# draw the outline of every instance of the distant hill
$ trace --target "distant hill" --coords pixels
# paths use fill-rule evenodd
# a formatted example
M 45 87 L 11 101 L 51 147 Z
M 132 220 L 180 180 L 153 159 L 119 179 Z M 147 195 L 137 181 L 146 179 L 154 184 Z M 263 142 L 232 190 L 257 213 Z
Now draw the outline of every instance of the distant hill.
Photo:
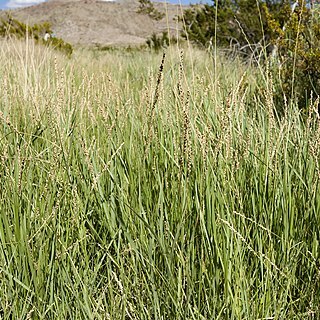
M 179 26 L 175 17 L 181 14 L 182 8 L 178 5 L 174 5 L 159 3 L 155 3 L 155 7 L 160 11 L 167 14 L 161 21 L 156 21 L 145 15 L 137 13 L 139 2 L 136 0 L 99 1 L 95 0 L 49 0 L 49 1 L 29 7 L 10 10 L 11 14 L 16 18 L 22 21 L 32 24 L 46 21 L 50 22 L 57 37 L 61 37 L 66 41 L 76 45 L 94 46 L 99 45 L 110 45 L 117 46 L 138 45 L 144 43 L 149 36 L 153 33 L 160 33 L 170 28 L 175 35 Z M 0 16 L 4 16 L 6 11 L 1 11 Z

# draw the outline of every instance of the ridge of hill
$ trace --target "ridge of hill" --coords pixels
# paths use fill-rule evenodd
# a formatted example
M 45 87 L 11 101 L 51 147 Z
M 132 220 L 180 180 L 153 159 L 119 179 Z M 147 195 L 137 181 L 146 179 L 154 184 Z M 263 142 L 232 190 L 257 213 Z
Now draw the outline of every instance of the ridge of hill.
M 164 18 L 159 21 L 155 21 L 148 16 L 137 12 L 139 4 L 137 0 L 97 1 L 99 0 L 49 0 L 49 1 L 28 7 L 10 10 L 13 17 L 26 23 L 32 24 L 46 22 L 50 22 L 55 35 L 74 45 L 89 46 L 116 46 L 139 45 L 145 43 L 146 39 L 154 33 L 158 34 L 169 29 L 176 35 L 179 27 L 176 17 L 182 13 L 183 8 L 178 5 L 159 3 L 153 3 L 157 9 L 165 14 Z M 1 11 L 0 17 L 5 15 L 6 11 Z

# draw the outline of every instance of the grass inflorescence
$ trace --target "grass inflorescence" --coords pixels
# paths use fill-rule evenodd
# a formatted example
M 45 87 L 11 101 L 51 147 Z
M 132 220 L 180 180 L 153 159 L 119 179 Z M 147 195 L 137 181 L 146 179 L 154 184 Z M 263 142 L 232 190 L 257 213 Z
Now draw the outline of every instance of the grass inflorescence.
M 258 70 L 218 56 L 214 67 L 209 53 L 188 49 L 185 55 L 178 48 L 170 47 L 165 55 L 147 52 L 99 53 L 76 51 L 70 60 L 49 49 L 19 42 L 1 45 L 0 93 L 0 319 L 303 319 L 319 317 L 319 228 L 320 224 L 319 161 L 319 127 L 318 99 L 314 103 L 306 121 L 293 102 L 280 119 L 274 111 L 271 80 L 261 89 Z

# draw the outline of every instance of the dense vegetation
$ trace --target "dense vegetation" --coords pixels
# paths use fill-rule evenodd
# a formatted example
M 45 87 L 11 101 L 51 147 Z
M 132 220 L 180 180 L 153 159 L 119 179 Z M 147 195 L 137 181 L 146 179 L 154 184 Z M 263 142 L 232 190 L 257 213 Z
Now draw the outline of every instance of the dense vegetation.
M 212 1 L 212 4 L 205 4 L 201 6 L 195 5 L 185 11 L 183 17 L 186 27 L 183 31 L 185 37 L 197 44 L 204 47 L 216 45 L 227 48 L 231 50 L 236 50 L 240 53 L 248 55 L 255 51 L 259 52 L 270 39 L 265 8 L 267 8 L 269 13 L 282 26 L 286 17 L 278 14 L 278 9 L 289 4 L 289 2 L 285 2 L 254 0 L 237 0 L 233 1 L 227 0 Z
M 274 87 L 270 75 L 236 60 L 228 61 L 218 53 L 213 62 L 211 54 L 193 49 L 185 51 L 171 46 L 166 55 L 144 52 L 77 52 L 69 59 L 50 49 L 33 43 L 8 40 L 0 45 L 0 85 L 0 319 L 318 319 L 320 314 L 319 278 L 320 174 L 319 158 L 320 154 L 318 99 L 314 99 L 304 121 L 295 102 L 286 102 L 281 120 L 277 116 L 273 97 Z
M 14 18 L 8 14 L 6 18 L 0 20 L 0 38 L 6 38 L 25 39 L 29 38 L 39 43 L 45 44 L 50 46 L 57 50 L 62 52 L 69 56 L 73 53 L 73 49 L 72 45 L 66 42 L 62 39 L 57 37 L 50 36 L 50 38 L 44 40 L 44 35 L 47 33 L 51 35 L 53 34 L 50 23 L 46 22 L 39 24 L 30 25 L 20 21 Z
M 320 93 L 320 12 L 317 4 L 303 0 L 292 2 L 285 0 L 272 0 L 268 1 L 256 0 L 223 0 L 200 6 L 194 6 L 184 12 L 182 19 L 186 27 L 183 31 L 183 36 L 201 47 L 214 49 L 217 45 L 230 55 L 242 56 L 244 60 L 260 64 L 263 58 L 264 63 L 271 57 L 271 63 L 267 66 L 273 73 L 276 104 L 279 111 L 283 109 L 284 98 L 290 100 L 298 102 L 301 109 L 307 109 L 311 95 L 316 96 Z

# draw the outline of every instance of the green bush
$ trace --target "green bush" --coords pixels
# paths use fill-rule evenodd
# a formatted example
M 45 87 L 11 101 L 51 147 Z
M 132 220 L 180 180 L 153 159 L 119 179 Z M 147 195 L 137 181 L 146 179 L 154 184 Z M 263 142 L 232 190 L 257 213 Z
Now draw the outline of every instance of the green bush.
M 69 56 L 73 53 L 73 49 L 72 45 L 66 42 L 60 38 L 52 37 L 46 42 L 49 44 L 49 45 L 60 51 Z
M 169 39 L 169 37 L 168 32 L 162 32 L 162 34 L 160 35 L 155 34 L 157 33 L 153 33 L 151 37 L 146 41 L 147 46 L 151 49 L 158 51 L 168 46 L 169 46 L 170 43 L 176 43 L 176 39 L 174 38 Z
M 195 5 L 184 11 L 183 16 L 179 19 L 184 21 L 186 28 L 181 32 L 184 37 L 201 47 L 207 47 L 216 45 L 221 48 L 229 48 L 245 55 L 246 56 L 263 52 L 271 36 L 266 32 L 267 26 L 266 12 L 262 8 L 267 7 L 270 13 L 276 13 L 281 5 L 279 2 L 272 1 L 250 0 L 239 0 L 233 1 L 227 0 L 223 0 L 210 4 L 200 5 Z
M 284 21 L 286 18 L 286 23 L 282 25 L 266 10 L 269 31 L 272 36 L 272 41 L 274 45 L 274 60 L 276 63 L 278 89 L 276 93 L 278 97 L 284 95 L 289 99 L 293 99 L 298 101 L 300 108 L 306 108 L 309 103 L 310 95 L 316 96 L 320 95 L 320 9 L 316 7 L 307 6 L 303 0 L 299 0 L 293 11 L 288 4 L 283 6 L 279 13 Z
M 68 55 L 71 55 L 73 51 L 72 45 L 66 42 L 62 38 L 50 37 L 47 42 L 43 39 L 43 35 L 47 32 L 52 34 L 51 26 L 49 22 L 45 22 L 41 24 L 28 25 L 16 19 L 9 15 L 7 15 L 6 19 L 0 20 L 0 37 L 15 37 L 19 39 L 23 39 L 27 36 L 34 39 L 37 43 L 47 44 L 64 53 Z
M 266 57 L 271 56 L 274 85 L 274 97 L 278 110 L 283 109 L 284 99 L 298 102 L 300 109 L 307 107 L 311 95 L 316 96 L 320 95 L 320 11 L 318 5 L 313 5 L 302 0 L 298 0 L 294 6 L 287 0 L 276 1 L 246 0 L 239 0 L 233 1 L 224 0 L 210 4 L 193 6 L 185 11 L 183 17 L 186 27 L 183 32 L 183 36 L 202 47 L 212 47 L 216 44 L 220 48 L 228 48 L 237 53 L 245 56 Z

